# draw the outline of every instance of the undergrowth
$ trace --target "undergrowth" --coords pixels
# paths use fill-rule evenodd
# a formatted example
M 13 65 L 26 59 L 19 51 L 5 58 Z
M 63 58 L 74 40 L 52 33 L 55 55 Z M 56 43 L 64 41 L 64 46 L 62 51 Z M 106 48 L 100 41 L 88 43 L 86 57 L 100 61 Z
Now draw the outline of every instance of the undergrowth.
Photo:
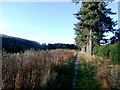
M 88 63 L 87 63 L 85 59 L 81 57 L 80 62 L 78 68 L 77 82 L 77 86 L 76 89 L 79 90 L 100 90 L 101 86 L 101 84 L 98 79 L 97 75 L 96 70 L 93 66 Z
M 2 55 L 2 62 L 3 60 L 2 69 L 2 90 L 59 90 L 64 89 L 71 90 L 71 84 L 73 76 L 73 68 L 74 52 L 76 51 L 66 50 L 60 50 L 42 51 L 38 51 L 31 50 L 23 52 L 14 54 L 3 52 Z

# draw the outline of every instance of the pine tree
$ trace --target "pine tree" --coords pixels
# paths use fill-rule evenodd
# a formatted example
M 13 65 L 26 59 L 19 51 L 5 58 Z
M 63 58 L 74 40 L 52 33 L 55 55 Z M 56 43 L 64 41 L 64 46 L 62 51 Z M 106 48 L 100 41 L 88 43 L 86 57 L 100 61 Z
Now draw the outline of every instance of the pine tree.
M 86 46 L 87 48 L 87 53 L 88 51 L 91 55 L 92 49 L 92 47 L 96 45 L 100 45 L 100 40 L 103 40 L 104 36 L 104 33 L 107 32 L 112 32 L 114 31 L 113 27 L 117 24 L 109 17 L 111 16 L 108 16 L 116 13 L 111 12 L 111 9 L 107 9 L 106 6 L 109 4 L 105 2 L 82 2 L 82 6 L 78 12 L 79 13 L 74 14 L 78 20 L 79 20 L 77 24 L 75 24 L 75 28 L 74 28 L 76 36 L 75 40 L 77 45 L 77 46 L 81 47 Z M 79 46 L 80 45 L 82 46 Z
M 114 36 L 110 38 L 111 42 L 111 44 L 116 44 L 114 43 L 120 42 L 120 28 L 118 29 L 116 29 L 115 34 Z

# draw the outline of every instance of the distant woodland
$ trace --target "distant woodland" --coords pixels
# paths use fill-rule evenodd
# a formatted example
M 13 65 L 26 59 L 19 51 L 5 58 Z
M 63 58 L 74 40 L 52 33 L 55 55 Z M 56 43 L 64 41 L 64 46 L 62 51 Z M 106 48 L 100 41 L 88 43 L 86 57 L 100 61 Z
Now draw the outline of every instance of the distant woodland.
M 47 46 L 44 42 L 44 44 L 37 43 L 39 42 L 24 39 L 10 36 L 5 35 L 1 34 L 2 40 L 2 50 L 8 52 L 12 53 L 23 52 L 26 50 L 32 49 L 37 50 L 43 50 L 58 49 L 77 49 L 76 45 L 72 44 L 64 44 L 60 43 L 50 44 L 50 42 Z

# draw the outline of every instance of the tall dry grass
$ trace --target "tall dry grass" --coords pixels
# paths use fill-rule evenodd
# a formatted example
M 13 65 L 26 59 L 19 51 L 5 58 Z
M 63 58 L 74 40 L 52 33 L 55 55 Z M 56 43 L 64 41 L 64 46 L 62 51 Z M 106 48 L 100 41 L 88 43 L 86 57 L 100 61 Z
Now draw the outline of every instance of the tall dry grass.
M 12 54 L 8 53 L 2 53 L 3 66 L 2 67 L 2 90 L 10 90 L 8 89 L 17 90 L 47 90 L 51 89 L 51 85 L 53 87 L 54 85 L 54 90 L 58 88 L 60 88 L 61 84 L 60 82 L 63 82 L 65 78 L 63 78 L 62 77 L 61 75 L 63 75 L 67 75 L 62 73 L 65 72 L 69 71 L 68 67 L 69 65 L 69 61 L 70 63 L 72 59 L 73 60 L 74 55 L 75 51 L 67 50 L 60 50 L 42 51 L 38 51 L 30 50 L 23 53 Z M 57 84 L 53 82 L 57 81 Z M 58 80 L 60 81 L 58 84 Z M 62 79 L 58 79 L 61 78 L 62 78 Z M 61 74 L 60 76 L 60 72 Z

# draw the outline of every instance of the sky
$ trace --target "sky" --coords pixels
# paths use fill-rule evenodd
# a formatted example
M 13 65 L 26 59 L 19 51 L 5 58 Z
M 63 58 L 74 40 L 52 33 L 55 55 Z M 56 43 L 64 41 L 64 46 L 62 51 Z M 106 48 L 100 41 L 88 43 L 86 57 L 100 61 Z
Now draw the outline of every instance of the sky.
M 1 14 L 0 19 L 0 32 L 1 34 L 5 34 L 11 36 L 18 37 L 35 41 L 39 42 L 40 44 L 44 43 L 48 44 L 49 43 L 66 43 L 73 44 L 75 43 L 74 39 L 75 37 L 75 33 L 73 29 L 74 28 L 74 24 L 78 21 L 77 20 L 73 14 L 79 11 L 81 4 L 76 4 L 69 2 L 3 2 L 1 3 L 0 4 L 0 10 Z M 117 12 L 118 12 L 118 2 L 112 2 L 108 7 L 112 8 L 112 11 Z M 118 20 L 118 14 L 111 17 L 115 20 Z M 117 28 L 117 27 L 118 26 L 114 27 Z M 111 35 L 112 34 L 108 35 L 111 36 Z

